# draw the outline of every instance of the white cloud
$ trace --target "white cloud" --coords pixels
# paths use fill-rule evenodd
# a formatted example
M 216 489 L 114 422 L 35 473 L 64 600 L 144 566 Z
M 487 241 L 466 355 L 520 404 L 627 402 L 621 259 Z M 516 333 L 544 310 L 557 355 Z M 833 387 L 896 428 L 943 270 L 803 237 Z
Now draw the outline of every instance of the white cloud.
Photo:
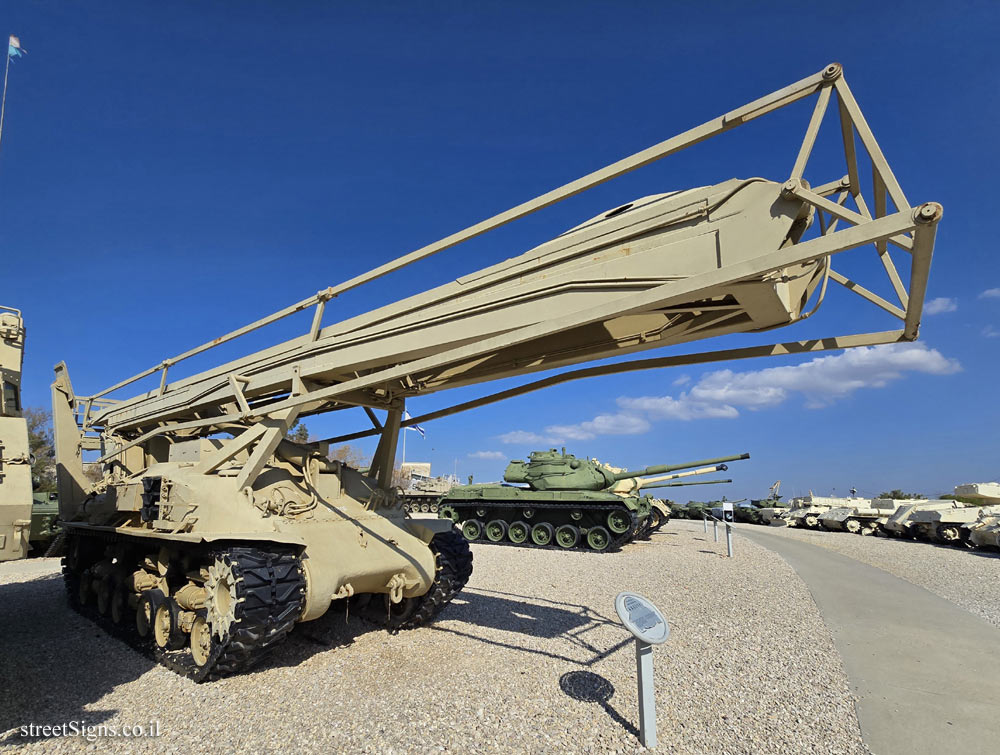
M 516 430 L 496 436 L 503 444 L 531 444 L 558 445 L 561 439 L 544 436 L 537 433 L 521 430 Z
M 738 372 L 727 369 L 706 373 L 687 390 L 676 395 L 629 397 L 621 397 L 616 401 L 621 411 L 611 414 L 601 414 L 591 420 L 569 425 L 554 425 L 545 428 L 546 435 L 519 430 L 499 436 L 504 443 L 560 445 L 566 440 L 589 440 L 601 435 L 641 434 L 650 430 L 655 420 L 736 419 L 744 411 L 757 411 L 781 405 L 797 394 L 803 397 L 808 408 L 824 408 L 865 388 L 883 388 L 911 373 L 946 375 L 961 371 L 960 363 L 921 343 L 904 343 L 849 349 L 839 354 L 817 357 L 801 364 Z M 989 326 L 982 333 L 988 337 L 1000 337 L 1000 332 Z
M 979 296 L 979 298 L 1000 298 L 1000 288 L 992 288 L 983 291 Z
M 681 386 L 686 384 L 690 382 L 692 376 L 684 374 L 678 377 L 671 383 L 675 386 Z
M 468 454 L 469 457 L 488 460 L 503 460 L 507 458 L 507 454 L 499 451 L 476 451 Z
M 982 335 L 987 338 L 996 338 L 1000 337 L 1000 330 L 998 330 L 991 325 L 986 325 L 982 331 Z
M 588 440 L 600 435 L 622 435 L 641 434 L 647 432 L 651 426 L 647 420 L 633 414 L 618 413 L 599 415 L 592 420 L 572 425 L 556 425 L 547 427 L 546 431 L 554 435 L 572 440 Z
M 925 314 L 930 315 L 952 312 L 956 311 L 958 307 L 957 299 L 946 297 L 939 297 L 930 300 L 926 303 L 923 310 Z

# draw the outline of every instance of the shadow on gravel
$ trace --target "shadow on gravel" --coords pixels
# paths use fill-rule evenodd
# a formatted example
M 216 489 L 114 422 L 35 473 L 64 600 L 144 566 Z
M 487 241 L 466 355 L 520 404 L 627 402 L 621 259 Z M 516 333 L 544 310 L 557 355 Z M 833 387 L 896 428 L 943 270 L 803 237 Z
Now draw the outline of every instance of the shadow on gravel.
M 473 590 L 465 588 L 441 616 L 443 620 L 461 621 L 476 627 L 486 628 L 548 640 L 561 640 L 570 644 L 573 648 L 584 651 L 585 659 L 568 657 L 552 650 L 545 650 L 485 637 L 435 624 L 430 625 L 430 629 L 451 633 L 490 645 L 547 657 L 589 667 L 618 651 L 631 642 L 630 636 L 608 647 L 601 647 L 587 641 L 584 635 L 601 626 L 620 626 L 619 622 L 594 611 L 587 606 L 480 589 Z
M 615 691 L 613 684 L 604 677 L 589 671 L 574 671 L 565 673 L 560 679 L 560 688 L 568 696 L 579 701 L 599 704 L 613 720 L 637 738 L 641 735 L 634 725 L 623 717 L 609 702 Z
M 51 737 L 22 737 L 20 729 L 33 724 L 39 725 L 84 722 L 89 726 L 100 724 L 116 714 L 118 710 L 85 710 L 86 706 L 98 701 L 117 686 L 134 680 L 150 669 L 153 664 L 72 611 L 66 603 L 61 575 L 52 575 L 24 582 L 0 585 L 0 664 L 4 701 L 0 708 L 0 732 L 9 732 L 0 738 L 0 747 L 23 745 Z

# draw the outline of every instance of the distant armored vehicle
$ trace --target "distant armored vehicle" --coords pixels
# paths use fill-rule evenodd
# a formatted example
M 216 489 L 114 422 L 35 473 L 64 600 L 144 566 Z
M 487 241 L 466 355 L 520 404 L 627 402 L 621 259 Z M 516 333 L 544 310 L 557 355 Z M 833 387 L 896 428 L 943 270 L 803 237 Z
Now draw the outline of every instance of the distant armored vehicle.
M 505 484 L 482 484 L 455 487 L 441 501 L 438 515 L 458 523 L 467 540 L 569 549 L 581 548 L 599 551 L 614 549 L 648 533 L 657 519 L 649 521 L 654 507 L 652 495 L 641 495 L 640 491 L 649 475 L 665 475 L 652 479 L 660 482 L 678 475 L 664 474 L 694 467 L 703 467 L 686 474 L 726 470 L 724 462 L 749 458 L 749 454 L 671 465 L 659 465 L 637 470 L 612 471 L 611 466 L 551 449 L 531 453 L 527 462 L 516 459 L 509 464 L 504 475 Z
M 976 520 L 966 525 L 968 532 L 968 540 L 972 545 L 982 548 L 1000 548 L 1000 505 L 991 505 L 980 509 Z
M 979 509 L 976 520 L 964 525 L 967 533 L 965 536 L 969 543 L 977 547 L 1000 548 L 1000 483 L 994 482 L 964 484 L 954 487 L 954 495 L 981 500 L 986 505 Z
M 21 402 L 21 378 L 25 340 L 25 330 L 20 311 L 0 305 L 0 562 L 28 556 L 32 509 L 32 486 L 31 459 L 27 426 Z
M 403 509 L 411 513 L 438 513 L 438 501 L 458 483 L 457 478 L 451 476 L 447 477 L 433 477 L 418 475 L 411 475 L 411 483 L 409 488 L 402 491 Z
M 829 530 L 840 530 L 863 535 L 873 535 L 878 533 L 883 525 L 899 506 L 893 499 L 854 499 L 867 502 L 859 505 L 835 508 L 828 511 L 820 517 L 823 527 Z
M 32 556 L 44 555 L 52 542 L 59 533 L 60 529 L 57 523 L 59 510 L 58 503 L 58 494 L 54 492 L 33 493 L 33 500 L 29 538 L 29 542 Z
M 827 497 L 811 495 L 796 499 L 794 507 L 790 508 L 786 518 L 789 526 L 816 529 L 821 528 L 821 517 L 834 508 L 843 508 L 852 509 L 860 505 L 867 505 L 871 499 Z
M 911 526 L 917 537 L 953 545 L 960 545 L 968 542 L 970 532 L 968 526 L 979 518 L 980 507 L 955 502 L 955 506 L 938 508 L 916 507 L 911 513 L 909 519 Z
M 941 523 L 940 514 L 945 514 L 944 523 L 951 518 L 950 512 L 961 512 L 970 508 L 967 504 L 948 499 L 875 499 L 879 501 L 891 502 L 895 507 L 892 514 L 882 524 L 880 529 L 883 534 L 895 537 L 938 539 L 947 542 L 961 539 L 961 531 L 947 532 L 943 533 L 941 538 L 937 538 L 936 523 Z M 959 522 L 975 520 L 975 513 L 970 518 L 960 513 Z M 977 510 L 972 506 L 972 512 Z M 950 539 L 946 535 L 953 535 Z

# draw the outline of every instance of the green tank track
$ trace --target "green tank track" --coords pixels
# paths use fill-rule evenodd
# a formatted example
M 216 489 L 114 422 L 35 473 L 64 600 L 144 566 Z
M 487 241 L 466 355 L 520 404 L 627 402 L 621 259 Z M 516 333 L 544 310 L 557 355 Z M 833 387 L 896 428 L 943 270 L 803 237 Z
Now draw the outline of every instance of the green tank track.
M 238 602 L 235 610 L 236 620 L 228 636 L 221 641 L 216 641 L 207 662 L 201 667 L 196 664 L 189 649 L 165 650 L 156 646 L 151 637 L 143 638 L 139 636 L 134 620 L 116 624 L 98 612 L 93 604 L 81 605 L 78 598 L 80 575 L 63 560 L 63 574 L 70 606 L 79 613 L 152 660 L 198 683 L 209 681 L 246 670 L 259 661 L 289 633 L 300 616 L 305 584 L 299 558 L 293 552 L 245 547 L 231 547 L 212 552 L 208 558 L 220 558 L 230 563 L 237 578 Z M 113 537 L 87 536 L 106 542 L 113 542 Z
M 612 539 L 607 548 L 597 551 L 587 546 L 583 535 L 573 548 L 564 548 L 556 544 L 552 544 L 541 546 L 529 541 L 519 544 L 507 540 L 495 542 L 482 536 L 473 542 L 519 548 L 556 550 L 571 552 L 609 553 L 617 551 L 630 542 L 644 537 L 649 534 L 647 526 L 640 527 L 636 513 L 616 505 L 587 503 L 576 508 L 608 513 L 615 511 L 628 510 L 631 518 L 631 524 L 625 532 L 617 535 L 609 530 Z M 459 505 L 471 509 L 486 507 L 495 508 L 549 510 L 564 512 L 574 504 L 565 502 L 555 503 L 478 501 L 455 505 L 454 501 L 441 502 L 460 513 Z M 460 522 L 467 521 L 460 518 Z

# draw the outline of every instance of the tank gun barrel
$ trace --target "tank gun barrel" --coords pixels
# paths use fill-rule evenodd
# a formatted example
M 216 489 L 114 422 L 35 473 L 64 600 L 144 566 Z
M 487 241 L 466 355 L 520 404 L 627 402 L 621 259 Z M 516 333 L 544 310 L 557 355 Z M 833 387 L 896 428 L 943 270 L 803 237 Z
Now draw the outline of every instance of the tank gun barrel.
M 717 464 L 711 466 L 698 468 L 693 470 L 638 479 L 636 482 L 636 488 L 646 488 L 658 483 L 664 482 L 690 476 L 695 476 L 717 472 L 724 472 L 728 470 L 727 464 Z
M 670 465 L 657 465 L 638 470 L 629 470 L 613 475 L 613 479 L 617 481 L 635 477 L 641 477 L 672 472 L 689 468 L 722 464 L 726 462 L 741 460 L 751 458 L 749 453 L 742 454 Z
M 702 480 L 692 481 L 670 482 L 655 484 L 647 486 L 649 489 L 658 488 L 677 487 L 699 485 L 714 484 L 733 483 L 732 479 L 717 479 L 715 480 Z

